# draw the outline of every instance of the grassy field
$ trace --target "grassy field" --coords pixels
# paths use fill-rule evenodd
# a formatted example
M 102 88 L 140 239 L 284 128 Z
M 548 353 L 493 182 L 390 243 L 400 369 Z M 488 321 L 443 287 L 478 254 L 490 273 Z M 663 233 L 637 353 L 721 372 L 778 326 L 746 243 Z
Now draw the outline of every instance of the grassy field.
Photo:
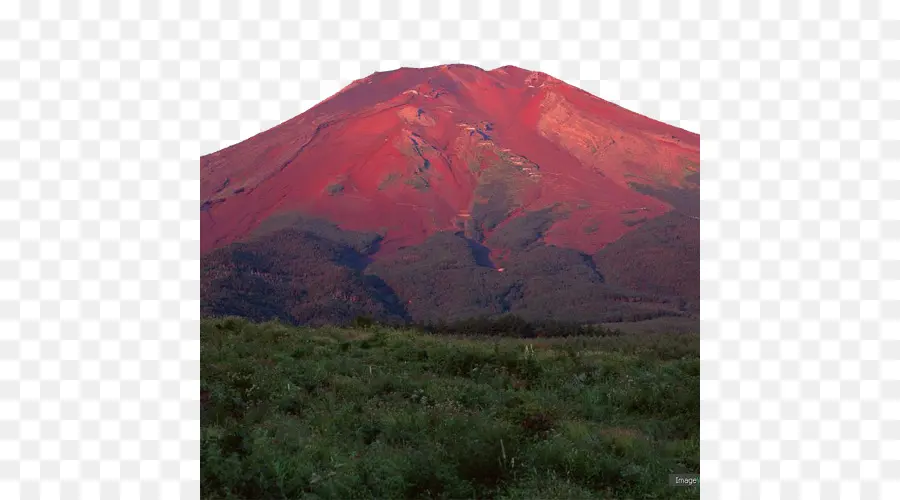
M 275 323 L 254 324 L 238 318 L 201 321 L 202 497 L 206 499 L 402 499 L 406 498 L 585 499 L 670 499 L 699 498 L 699 488 L 668 486 L 670 472 L 699 473 L 699 336 L 695 334 L 629 334 L 598 338 L 513 339 L 509 338 L 450 338 L 379 327 L 363 329 L 297 328 Z

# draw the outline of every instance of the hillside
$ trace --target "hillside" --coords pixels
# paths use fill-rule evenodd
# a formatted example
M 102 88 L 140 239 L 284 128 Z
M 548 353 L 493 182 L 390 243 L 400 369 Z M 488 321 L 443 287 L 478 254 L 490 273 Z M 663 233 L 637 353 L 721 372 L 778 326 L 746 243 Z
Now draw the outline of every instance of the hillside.
M 204 499 L 306 498 L 315 499 L 376 498 L 616 499 L 637 498 L 683 499 L 700 497 L 698 489 L 668 486 L 669 472 L 699 473 L 699 335 L 673 333 L 536 339 L 431 336 L 419 332 L 378 327 L 363 329 L 291 327 L 275 323 L 258 324 L 229 317 L 201 322 L 201 494 Z
M 488 71 L 469 65 L 447 65 L 429 68 L 403 68 L 362 78 L 304 113 L 244 141 L 201 158 L 201 196 L 202 304 L 206 315 L 238 314 L 258 319 L 278 318 L 296 323 L 346 323 L 359 314 L 386 321 L 423 321 L 508 313 L 538 319 L 563 317 L 578 321 L 607 322 L 698 315 L 699 300 L 699 136 L 630 112 L 545 74 L 508 66 Z

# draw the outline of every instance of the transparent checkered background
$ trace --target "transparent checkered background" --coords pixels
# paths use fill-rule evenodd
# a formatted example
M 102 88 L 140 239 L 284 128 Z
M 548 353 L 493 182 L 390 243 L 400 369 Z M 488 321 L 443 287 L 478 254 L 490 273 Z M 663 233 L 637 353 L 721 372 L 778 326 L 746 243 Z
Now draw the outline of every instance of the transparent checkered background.
M 638 112 L 702 134 L 702 490 L 706 498 L 900 498 L 900 201 L 898 66 L 899 2 L 747 2 L 525 1 L 355 2 L 202 2 L 156 2 L 8 0 L 0 5 L 0 394 L 0 498 L 199 498 L 199 197 L 198 158 L 290 118 L 358 78 L 397 67 L 466 62 L 488 69 L 508 64 L 546 72 Z

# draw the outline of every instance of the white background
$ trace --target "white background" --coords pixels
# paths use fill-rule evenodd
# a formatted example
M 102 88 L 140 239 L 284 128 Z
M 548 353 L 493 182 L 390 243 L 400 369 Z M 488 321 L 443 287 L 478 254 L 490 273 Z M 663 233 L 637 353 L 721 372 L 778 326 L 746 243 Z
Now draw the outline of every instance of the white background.
M 897 2 L 654 2 L 394 1 L 214 2 L 6 1 L 0 9 L 0 498 L 199 498 L 199 156 L 235 143 L 295 115 L 355 80 L 378 70 L 463 62 L 489 69 L 508 64 L 544 71 L 619 105 L 701 134 L 702 293 L 701 486 L 709 498 L 900 498 L 900 339 L 900 225 L 897 85 L 900 23 Z

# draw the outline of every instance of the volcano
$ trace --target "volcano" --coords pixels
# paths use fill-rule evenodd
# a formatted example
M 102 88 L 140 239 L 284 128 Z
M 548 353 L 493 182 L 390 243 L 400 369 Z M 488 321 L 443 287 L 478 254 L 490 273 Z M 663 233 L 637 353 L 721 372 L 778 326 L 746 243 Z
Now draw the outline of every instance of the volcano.
M 526 317 L 610 321 L 696 315 L 699 307 L 699 136 L 624 109 L 543 73 L 507 66 L 488 71 L 469 65 L 457 64 L 426 68 L 404 68 L 363 77 L 300 115 L 244 141 L 200 158 L 201 196 L 202 309 L 208 314 L 236 314 L 263 319 L 274 317 L 297 323 L 341 322 L 361 314 L 377 318 L 421 321 L 510 313 Z

